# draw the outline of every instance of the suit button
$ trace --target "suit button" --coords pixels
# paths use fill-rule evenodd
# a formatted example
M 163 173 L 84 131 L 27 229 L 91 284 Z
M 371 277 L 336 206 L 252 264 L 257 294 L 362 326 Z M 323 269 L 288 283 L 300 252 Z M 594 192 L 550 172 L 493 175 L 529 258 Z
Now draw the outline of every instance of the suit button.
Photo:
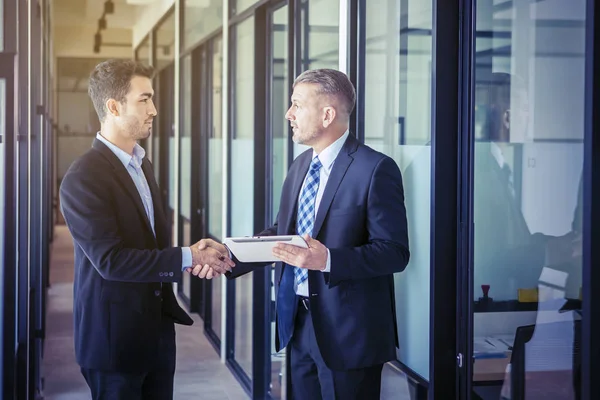
M 154 294 L 155 294 L 156 297 L 159 297 L 161 295 L 161 291 L 159 290 L 155 290 Z

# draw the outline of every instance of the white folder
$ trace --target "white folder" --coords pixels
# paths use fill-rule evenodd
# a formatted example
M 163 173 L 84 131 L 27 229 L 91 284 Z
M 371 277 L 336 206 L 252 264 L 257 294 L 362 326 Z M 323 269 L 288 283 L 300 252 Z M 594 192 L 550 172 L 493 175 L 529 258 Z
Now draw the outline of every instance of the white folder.
M 280 260 L 273 256 L 272 251 L 273 247 L 279 242 L 305 248 L 309 247 L 304 239 L 298 235 L 291 235 L 287 236 L 237 237 L 226 238 L 223 242 L 240 262 L 276 262 Z

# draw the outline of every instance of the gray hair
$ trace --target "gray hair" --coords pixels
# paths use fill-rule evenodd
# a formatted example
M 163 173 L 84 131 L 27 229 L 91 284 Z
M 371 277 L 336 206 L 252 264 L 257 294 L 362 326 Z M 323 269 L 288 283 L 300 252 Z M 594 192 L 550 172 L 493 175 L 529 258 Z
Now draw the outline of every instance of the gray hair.
M 318 94 L 323 94 L 336 96 L 343 104 L 348 115 L 353 111 L 356 100 L 356 93 L 353 85 L 345 73 L 332 69 L 316 69 L 314 70 L 308 70 L 299 75 L 294 82 L 293 87 L 301 83 L 314 84 L 319 86 Z

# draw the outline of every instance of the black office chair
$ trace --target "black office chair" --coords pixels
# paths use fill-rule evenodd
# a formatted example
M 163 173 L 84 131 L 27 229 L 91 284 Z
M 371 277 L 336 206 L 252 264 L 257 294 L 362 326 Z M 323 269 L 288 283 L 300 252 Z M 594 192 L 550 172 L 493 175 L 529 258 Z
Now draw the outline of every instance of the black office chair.
M 540 348 L 532 350 L 537 350 L 532 357 L 537 357 L 542 360 L 529 360 L 530 362 L 537 361 L 544 365 L 544 357 L 551 355 L 552 351 L 572 351 L 572 391 L 567 390 L 566 396 L 571 399 L 580 399 L 580 376 L 581 356 L 580 351 L 581 329 L 581 321 L 567 321 L 544 324 L 522 326 L 517 329 L 511 357 L 511 400 L 525 400 L 527 391 L 526 384 L 526 344 L 531 341 L 536 329 L 543 329 L 551 335 L 547 337 L 542 337 L 540 341 Z M 543 386 L 547 390 L 544 394 L 540 393 L 540 396 L 548 396 L 548 393 L 556 393 L 565 387 L 560 381 L 544 379 Z M 573 327 L 573 343 L 569 344 L 564 342 L 564 337 L 560 336 L 560 332 Z M 558 336 L 552 336 L 553 333 L 558 333 Z M 537 390 L 534 387 L 529 392 Z M 528 395 L 527 399 L 534 398 Z

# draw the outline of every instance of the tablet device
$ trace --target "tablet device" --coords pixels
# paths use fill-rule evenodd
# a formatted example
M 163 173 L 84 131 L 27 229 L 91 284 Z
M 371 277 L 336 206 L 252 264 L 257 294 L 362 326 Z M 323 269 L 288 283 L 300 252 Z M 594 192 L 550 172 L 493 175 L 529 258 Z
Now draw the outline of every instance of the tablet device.
M 272 255 L 272 248 L 279 242 L 294 245 L 305 248 L 309 247 L 304 239 L 298 235 L 291 235 L 287 236 L 237 237 L 226 238 L 223 242 L 240 262 L 274 262 L 281 261 Z

